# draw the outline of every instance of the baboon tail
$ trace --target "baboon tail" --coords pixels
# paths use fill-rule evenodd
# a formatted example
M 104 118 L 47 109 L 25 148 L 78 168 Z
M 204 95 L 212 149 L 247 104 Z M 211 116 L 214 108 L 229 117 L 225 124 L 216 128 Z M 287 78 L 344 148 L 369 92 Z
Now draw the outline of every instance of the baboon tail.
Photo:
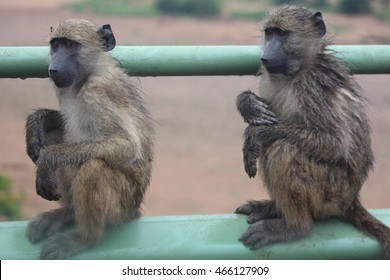
M 373 216 L 361 205 L 360 201 L 357 201 L 350 206 L 346 211 L 345 218 L 355 226 L 365 232 L 370 234 L 374 236 L 379 240 L 382 245 L 384 249 L 384 259 L 390 259 L 390 228 L 384 224 Z

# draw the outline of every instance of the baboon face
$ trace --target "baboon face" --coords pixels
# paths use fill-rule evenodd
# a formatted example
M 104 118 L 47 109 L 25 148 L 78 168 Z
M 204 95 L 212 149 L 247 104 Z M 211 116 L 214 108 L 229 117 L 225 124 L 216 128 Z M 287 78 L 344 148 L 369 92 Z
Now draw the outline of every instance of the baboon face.
M 287 74 L 289 66 L 289 58 L 286 52 L 283 47 L 291 35 L 291 31 L 283 30 L 279 28 L 273 27 L 265 29 L 264 34 L 264 43 L 263 54 L 261 58 L 262 63 L 266 69 L 270 74 Z
M 112 50 L 115 46 L 115 38 L 112 32 L 110 25 L 104 25 L 98 29 L 94 24 L 84 20 L 77 20 L 73 19 L 61 22 L 59 26 L 52 32 L 50 40 L 50 51 L 51 59 L 48 71 L 50 77 L 58 88 L 64 88 L 79 84 L 81 86 L 93 71 L 97 59 L 101 52 Z
M 321 38 L 327 31 L 320 12 L 314 13 L 302 8 L 287 6 L 282 7 L 270 14 L 267 20 L 264 24 L 264 35 L 263 54 L 261 58 L 262 63 L 269 74 L 281 74 L 290 77 L 294 77 L 302 68 L 306 61 L 311 61 L 313 56 L 319 51 L 319 46 L 322 42 Z
M 80 77 L 80 72 L 79 74 L 80 67 L 77 62 L 76 58 L 82 46 L 81 44 L 75 41 L 65 38 L 55 38 L 50 41 L 50 45 L 51 61 L 49 68 L 49 73 L 50 77 L 53 81 L 57 87 L 62 88 L 68 87 L 74 84 L 78 77 Z

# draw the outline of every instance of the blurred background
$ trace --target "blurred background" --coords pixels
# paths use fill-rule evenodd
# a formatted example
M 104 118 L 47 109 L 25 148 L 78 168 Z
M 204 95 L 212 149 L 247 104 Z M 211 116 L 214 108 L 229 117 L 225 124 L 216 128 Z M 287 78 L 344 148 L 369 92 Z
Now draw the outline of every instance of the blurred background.
M 143 205 L 144 215 L 178 215 L 232 213 L 236 207 L 250 199 L 267 198 L 267 194 L 262 186 L 259 178 L 249 179 L 243 169 L 241 150 L 245 125 L 235 109 L 235 98 L 241 91 L 249 89 L 256 91 L 259 82 L 253 76 L 229 77 L 161 77 L 133 78 L 134 83 L 142 89 L 146 101 L 157 123 L 157 138 L 152 182 Z M 99 25 L 110 23 L 117 39 L 117 45 L 257 45 L 260 41 L 259 22 L 269 9 L 286 1 L 272 0 L 116 0 L 109 1 L 96 0 L 0 0 L 0 46 L 44 46 L 51 27 L 57 25 L 60 20 L 68 18 L 85 18 Z M 26 116 L 37 108 L 57 108 L 57 102 L 50 79 L 0 79 L 0 220 L 12 220 L 29 219 L 38 213 L 56 207 L 56 203 L 44 200 L 35 194 L 34 165 L 25 153 L 24 128 Z M 328 36 L 333 39 L 333 44 L 390 44 L 390 0 L 365 1 L 345 0 L 304 0 L 290 2 L 322 11 L 329 30 Z M 390 75 L 357 75 L 356 78 L 368 95 L 373 136 L 373 146 L 376 158 L 375 167 L 361 193 L 363 204 L 369 208 L 390 208 L 390 91 Z

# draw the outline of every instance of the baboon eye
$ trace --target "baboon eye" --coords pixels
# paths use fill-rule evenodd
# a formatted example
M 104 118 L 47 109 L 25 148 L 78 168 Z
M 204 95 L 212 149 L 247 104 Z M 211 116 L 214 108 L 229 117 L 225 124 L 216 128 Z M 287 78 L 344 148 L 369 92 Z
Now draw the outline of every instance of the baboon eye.
M 264 30 L 266 36 L 268 36 L 272 35 L 273 31 L 272 29 L 268 28 Z
M 54 49 L 54 50 L 58 48 L 59 44 L 59 41 L 57 40 L 52 40 L 50 43 L 52 49 Z
M 283 36 L 287 35 L 288 31 L 280 29 L 277 29 L 277 35 L 279 36 Z
M 74 44 L 74 42 L 70 40 L 66 40 L 65 43 L 64 42 L 66 48 L 71 48 Z
M 281 37 L 286 35 L 290 32 L 289 31 L 278 28 L 268 28 L 264 30 L 266 36 L 269 36 L 276 35 Z

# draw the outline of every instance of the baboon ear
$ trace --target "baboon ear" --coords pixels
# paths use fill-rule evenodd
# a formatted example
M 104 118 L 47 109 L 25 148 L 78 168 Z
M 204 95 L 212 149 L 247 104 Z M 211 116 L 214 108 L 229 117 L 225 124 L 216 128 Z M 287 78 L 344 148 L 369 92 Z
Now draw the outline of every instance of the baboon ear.
M 103 46 L 105 51 L 109 51 L 113 50 L 116 44 L 116 40 L 111 28 L 112 27 L 108 24 L 106 24 L 101 27 L 97 31 L 103 40 Z
M 317 12 L 313 15 L 312 19 L 316 28 L 316 29 L 318 36 L 319 37 L 323 37 L 326 33 L 326 27 L 324 22 L 322 16 L 321 12 Z

